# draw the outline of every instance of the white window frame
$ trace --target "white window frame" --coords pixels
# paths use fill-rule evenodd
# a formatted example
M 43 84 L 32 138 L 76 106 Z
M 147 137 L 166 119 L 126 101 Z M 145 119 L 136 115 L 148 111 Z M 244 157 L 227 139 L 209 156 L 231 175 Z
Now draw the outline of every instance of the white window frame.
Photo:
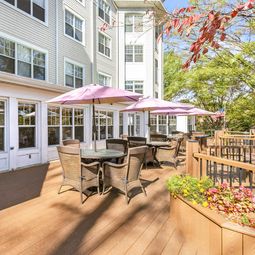
M 102 32 L 103 31 L 98 31 L 98 35 L 97 46 L 97 50 L 98 54 L 99 54 L 111 60 L 112 58 L 112 38 L 108 35 L 107 34 Z M 110 56 L 105 55 L 105 54 L 99 51 L 99 34 L 101 34 L 106 37 L 110 40 Z M 104 46 L 105 48 L 105 45 Z
M 4 150 L 0 150 L 0 154 L 2 153 L 6 153 L 7 151 L 7 133 L 8 129 L 7 124 L 7 110 L 8 112 L 7 105 L 7 100 L 4 99 L 0 97 L 0 101 L 4 103 L 4 125 L 0 125 L 0 128 L 3 128 L 4 130 L 4 136 L 3 140 L 4 144 Z
M 103 22 L 108 24 L 109 25 L 113 24 L 112 23 L 111 12 L 111 7 L 110 5 L 107 1 L 103 0 L 102 1 L 108 5 L 109 7 L 109 11 L 110 9 L 109 14 L 109 23 L 105 20 L 106 19 L 99 16 L 99 2 L 100 0 L 96 0 L 98 1 L 97 14 L 99 19 Z M 104 16 L 105 18 L 105 10 L 103 10 L 104 14 Z
M 110 83 L 108 84 L 110 85 L 100 84 L 99 82 L 100 85 L 112 87 L 112 76 L 108 74 L 102 72 L 98 72 L 98 83 L 99 81 L 99 75 L 101 75 L 107 78 L 109 78 Z
M 14 5 L 11 4 L 3 0 L 0 0 L 0 3 L 2 3 L 4 4 L 25 16 L 26 16 L 43 25 L 48 27 L 48 12 L 49 14 L 48 8 L 49 10 L 48 5 L 48 0 L 45 0 L 45 21 L 41 21 L 41 20 L 33 16 L 32 13 L 33 8 L 32 7 L 32 0 L 31 1 L 31 14 L 28 13 L 22 10 L 17 7 L 17 0 L 13 0 L 15 1 Z
M 47 137 L 48 135 L 47 139 L 48 147 L 55 146 L 59 145 L 61 142 L 61 130 L 62 114 L 61 107 L 56 105 L 48 105 L 47 108 Z M 54 108 L 52 107 L 60 109 L 59 110 L 59 125 L 49 125 L 48 120 L 48 116 L 49 108 Z M 59 128 L 59 144 L 49 145 L 48 141 L 49 135 L 49 128 Z
M 15 42 L 15 72 L 14 74 L 0 71 L 0 73 L 4 73 L 9 74 L 16 75 L 16 76 L 25 78 L 30 79 L 41 82 L 48 82 L 48 75 L 49 59 L 48 61 L 49 56 L 48 51 L 44 49 L 37 46 L 35 46 L 32 44 L 16 38 L 0 31 L 0 37 L 4 37 L 2 38 L 12 41 L 14 44 Z M 17 74 L 18 66 L 17 46 L 18 44 L 30 48 L 33 52 L 33 50 L 38 51 L 44 54 L 45 54 L 45 80 L 43 80 L 35 79 L 31 77 L 27 77 L 21 76 Z M 31 73 L 33 77 L 33 64 L 32 66 Z M 32 61 L 33 63 L 33 59 L 32 57 Z
M 125 26 L 124 24 L 125 33 L 143 33 L 144 31 L 144 27 L 143 22 L 144 14 L 140 13 L 126 13 L 125 16 Z M 138 16 L 142 17 L 142 27 L 141 25 L 142 31 L 135 31 L 135 17 Z M 126 31 L 126 18 L 127 16 L 131 16 L 132 18 L 132 24 L 129 25 L 132 25 L 132 31 Z
M 84 107 L 73 107 L 65 105 L 66 106 L 61 106 L 53 104 L 49 104 L 47 108 L 47 111 L 49 107 L 58 107 L 60 110 L 60 114 L 59 119 L 60 117 L 60 123 L 58 127 L 60 128 L 60 132 L 59 136 L 60 142 L 63 141 L 63 127 L 72 127 L 72 139 L 74 139 L 75 135 L 75 127 L 78 126 L 82 126 L 82 125 L 75 125 L 75 109 L 78 109 L 83 111 L 83 142 L 82 140 L 81 143 L 85 143 L 86 141 L 85 120 L 86 116 L 86 112 Z M 68 125 L 63 125 L 62 119 L 63 115 L 62 114 L 62 110 L 65 108 L 67 108 L 72 110 L 72 126 Z M 55 127 L 53 126 L 49 126 L 47 120 L 47 136 L 48 136 L 48 128 L 51 127 Z M 48 145 L 48 147 L 54 147 L 58 145 L 56 145 Z M 48 137 L 47 137 L 47 141 L 48 141 Z
M 134 63 L 138 64 L 140 63 L 144 63 L 144 45 L 140 44 L 126 44 L 125 47 L 125 63 Z M 141 46 L 142 48 L 142 58 L 143 58 L 141 62 L 135 61 L 136 54 L 135 50 L 136 46 Z M 132 61 L 126 61 L 126 48 L 127 46 L 132 47 Z
M 104 112 L 105 112 L 106 116 L 108 116 L 108 113 L 112 113 L 113 117 L 112 121 L 113 127 L 113 136 L 110 138 L 114 138 L 114 112 L 113 110 L 103 109 L 96 109 L 97 115 L 97 117 L 96 115 L 98 125 L 96 125 L 97 133 L 97 141 L 103 141 L 107 139 L 109 139 L 108 134 L 108 121 L 106 118 L 106 127 L 105 125 L 106 131 L 105 131 L 106 136 L 105 139 L 101 139 L 100 136 L 100 126 L 101 128 L 100 123 L 100 114 L 97 113 Z
M 63 23 L 64 31 L 64 35 L 68 38 L 84 46 L 85 46 L 85 28 L 86 26 L 85 19 L 80 15 L 67 6 L 64 6 L 63 11 L 64 9 L 63 18 L 64 16 L 63 20 L 64 24 Z M 70 13 L 78 18 L 82 21 L 82 41 L 79 41 L 77 40 L 73 37 L 67 34 L 66 35 L 65 26 L 65 13 L 66 11 L 70 12 Z M 74 34 L 75 36 L 75 33 Z
M 144 81 L 142 80 L 127 80 L 125 81 L 125 90 L 133 92 L 137 93 L 141 93 L 140 92 L 136 92 L 136 85 L 141 85 L 141 84 L 136 84 L 139 82 L 141 82 L 142 83 L 142 93 L 141 94 L 145 93 L 144 92 Z M 132 85 L 132 91 L 131 90 L 127 90 L 126 87 L 127 84 L 126 83 L 128 82 L 132 83 L 131 82 L 133 83 L 131 84 L 128 85 Z
M 133 113 L 128 113 L 128 135 L 131 136 L 132 136 L 131 132 L 130 131 L 130 125 L 131 127 L 129 120 L 130 122 L 130 117 L 133 117 L 134 123 L 134 134 L 132 135 L 136 136 L 141 136 L 141 121 L 142 119 L 141 114 Z M 137 116 L 139 116 L 140 120 L 140 121 L 139 125 L 137 123 Z M 139 133 L 135 132 L 137 131 L 137 127 L 138 125 L 139 127 Z
M 74 65 L 79 67 L 83 69 L 83 79 L 82 86 L 86 85 L 85 84 L 85 77 L 86 79 L 85 75 L 86 71 L 85 73 L 85 65 L 71 59 L 66 57 L 64 57 L 64 86 L 71 88 L 73 87 L 71 87 L 66 85 L 66 64 L 67 62 Z M 75 83 L 73 88 L 77 88 L 75 86 Z

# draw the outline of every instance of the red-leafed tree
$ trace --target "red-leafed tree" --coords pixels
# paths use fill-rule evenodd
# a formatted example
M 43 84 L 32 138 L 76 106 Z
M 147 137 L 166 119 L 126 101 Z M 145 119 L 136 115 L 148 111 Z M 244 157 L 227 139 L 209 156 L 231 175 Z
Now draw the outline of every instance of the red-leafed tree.
M 251 40 L 255 26 L 255 0 L 248 0 L 244 1 L 236 0 L 224 1 L 192 0 L 193 5 L 189 7 L 177 9 L 170 13 L 167 13 L 157 18 L 157 24 L 164 24 L 164 29 L 160 36 L 160 37 L 164 36 L 168 37 L 171 35 L 178 35 L 182 37 L 186 37 L 186 39 L 190 44 L 190 55 L 182 67 L 187 68 L 193 63 L 196 63 L 202 55 L 207 54 L 210 49 L 216 50 L 223 46 L 229 45 L 229 47 L 237 47 L 236 44 L 245 40 Z

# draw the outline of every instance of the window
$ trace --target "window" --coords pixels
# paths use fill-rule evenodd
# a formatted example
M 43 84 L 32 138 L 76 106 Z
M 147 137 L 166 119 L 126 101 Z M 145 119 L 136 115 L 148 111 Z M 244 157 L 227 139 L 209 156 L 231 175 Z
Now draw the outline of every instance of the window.
M 70 87 L 77 88 L 82 87 L 83 85 L 83 74 L 84 72 L 83 67 L 67 62 L 65 62 L 65 85 Z
M 135 14 L 129 14 L 125 15 L 125 32 L 143 32 L 143 15 Z
M 113 138 L 113 112 L 103 111 L 97 111 L 96 114 L 96 124 L 97 136 L 97 140 L 102 140 L 106 139 Z
M 32 49 L 20 44 L 16 44 L 16 48 L 15 46 L 15 42 L 13 42 L 4 38 L 0 37 L 0 71 L 16 74 L 25 77 L 41 80 L 46 80 L 46 54 L 36 50 Z M 17 49 L 17 54 L 15 54 L 15 48 Z M 17 71 L 15 67 L 15 66 L 17 66 Z
M 157 133 L 157 115 L 153 114 L 150 114 L 150 129 L 151 133 Z
M 74 109 L 74 132 L 75 130 L 74 138 L 80 140 L 81 142 L 84 141 L 84 110 L 82 109 Z
M 138 93 L 143 94 L 143 81 L 126 81 L 125 84 L 125 90 Z
M 61 107 L 49 106 L 48 109 L 48 145 L 55 145 L 60 144 L 60 140 L 73 139 L 79 139 L 82 143 L 84 140 L 84 110 L 80 108 L 73 108 Z
M 45 22 L 46 17 L 45 12 L 46 8 L 45 7 L 45 0 L 5 0 L 3 1 L 7 2 L 12 5 L 36 18 L 44 22 Z
M 141 45 L 126 45 L 125 48 L 125 61 L 128 62 L 143 62 L 143 46 Z
M 98 13 L 99 17 L 103 19 L 103 20 L 109 24 L 110 24 L 110 5 L 108 3 L 103 0 L 99 0 L 98 9 Z
M 168 116 L 168 120 L 169 134 L 170 134 L 174 131 L 176 131 L 177 127 L 177 120 L 176 116 Z
M 99 73 L 98 76 L 99 85 L 107 86 L 111 86 L 111 76 L 105 75 L 101 73 Z
M 15 43 L 6 39 L 0 37 L 0 71 L 11 73 L 15 73 Z
M 64 140 L 68 139 L 72 139 L 73 137 L 73 109 L 71 108 L 62 108 L 62 139 Z
M 56 145 L 60 144 L 60 108 L 58 107 L 48 107 L 48 145 Z
M 159 92 L 155 91 L 155 98 L 158 98 L 158 93 Z
M 99 33 L 98 51 L 108 57 L 112 56 L 111 55 L 111 40 L 110 38 L 106 36 L 101 33 Z
M 167 134 L 167 116 L 165 115 L 158 115 L 158 122 L 159 128 L 158 126 L 159 133 L 163 134 Z
M 83 25 L 84 21 L 79 18 L 67 10 L 65 10 L 65 34 L 80 42 L 83 42 Z
M 0 101 L 0 151 L 4 151 L 5 149 L 5 110 L 6 112 L 5 107 L 5 103 L 4 101 Z
M 35 104 L 25 103 L 19 103 L 18 106 L 18 118 L 19 138 L 19 148 L 25 148 L 36 147 L 36 106 Z
M 128 114 L 128 135 L 131 136 L 140 136 L 140 119 L 141 119 L 140 115 L 136 114 Z
M 123 127 L 124 123 L 123 114 L 122 112 L 119 112 L 119 137 L 121 137 L 122 136 L 124 132 Z

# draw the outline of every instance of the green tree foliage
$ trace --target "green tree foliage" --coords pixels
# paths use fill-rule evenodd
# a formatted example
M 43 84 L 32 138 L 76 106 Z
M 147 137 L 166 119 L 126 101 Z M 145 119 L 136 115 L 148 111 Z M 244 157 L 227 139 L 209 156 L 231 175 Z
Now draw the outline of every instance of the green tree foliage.
M 182 61 L 181 57 L 171 51 L 165 55 L 165 66 L 164 70 L 165 80 L 165 96 L 167 100 L 181 99 L 192 103 L 201 108 L 214 112 L 220 109 L 225 109 L 228 128 L 243 131 L 248 129 L 254 126 L 255 102 L 255 97 L 254 93 L 255 85 L 255 43 L 242 43 L 242 50 L 238 52 L 232 53 L 226 50 L 218 53 L 210 58 L 203 57 L 200 62 L 195 65 L 189 70 L 182 70 Z M 210 117 L 206 117 L 201 124 L 203 129 L 219 128 L 223 123 L 219 121 L 213 121 Z

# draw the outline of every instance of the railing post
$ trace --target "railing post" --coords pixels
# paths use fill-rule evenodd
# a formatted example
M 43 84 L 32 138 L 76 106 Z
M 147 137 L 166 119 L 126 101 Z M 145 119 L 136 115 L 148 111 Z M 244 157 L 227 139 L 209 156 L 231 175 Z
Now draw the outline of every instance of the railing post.
M 220 146 L 221 145 L 220 142 L 220 137 L 223 136 L 225 131 L 223 130 L 216 130 L 215 133 L 215 146 Z
M 198 159 L 194 158 L 193 155 L 194 153 L 198 153 L 199 151 L 199 142 L 195 140 L 188 140 L 186 144 L 186 174 L 188 174 L 194 177 L 200 178 L 200 172 Z

